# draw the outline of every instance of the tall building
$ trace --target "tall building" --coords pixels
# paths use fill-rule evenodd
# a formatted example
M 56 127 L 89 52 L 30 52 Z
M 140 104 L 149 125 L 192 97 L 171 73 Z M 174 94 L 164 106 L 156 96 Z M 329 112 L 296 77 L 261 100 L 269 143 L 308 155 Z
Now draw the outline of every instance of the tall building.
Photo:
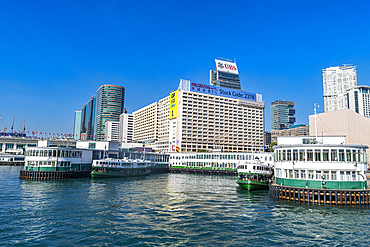
M 106 121 L 105 126 L 105 140 L 108 141 L 119 141 L 119 132 L 120 122 L 110 121 Z
M 348 90 L 347 91 L 348 108 L 357 113 L 368 118 L 370 118 L 370 87 L 368 86 L 358 86 L 352 88 Z
M 125 111 L 124 106 L 124 100 L 125 88 L 121 86 L 113 85 L 103 85 L 97 90 L 96 97 L 95 124 L 94 129 L 94 133 L 96 136 L 96 140 L 104 140 L 106 135 L 105 128 L 105 122 L 110 121 L 119 122 L 120 115 Z
M 119 132 L 119 140 L 122 142 L 128 142 L 128 143 L 132 142 L 133 136 L 133 114 L 122 113 L 120 117 Z
M 234 64 L 230 59 L 215 59 L 216 65 L 216 71 L 210 70 L 210 85 L 238 90 L 241 90 L 241 86 L 237 67 L 235 62 Z
M 73 137 L 75 140 L 79 140 L 80 139 L 81 129 L 81 110 L 77 111 L 75 111 L 74 122 L 74 126 Z
M 86 117 L 87 113 L 87 104 L 83 105 L 81 112 L 81 133 L 86 133 L 87 129 L 87 121 Z
M 151 142 L 154 149 L 161 151 L 194 152 L 204 149 L 204 150 L 221 149 L 226 152 L 253 152 L 263 151 L 264 143 L 264 103 L 262 100 L 262 95 L 213 86 L 194 83 L 185 80 L 181 80 L 178 90 L 174 91 L 168 96 L 148 106 L 133 112 L 134 118 L 134 132 L 133 139 L 142 141 Z
M 271 103 L 271 130 L 277 130 L 289 128 L 290 126 L 294 125 L 295 121 L 295 111 L 294 106 L 296 104 L 292 101 L 278 100 Z
M 95 136 L 94 132 L 95 120 L 95 110 L 96 100 L 96 96 L 92 96 L 89 100 L 87 105 L 86 112 L 87 130 L 86 129 L 87 135 L 87 140 L 94 140 L 94 136 Z
M 330 67 L 322 70 L 323 84 L 323 92 L 324 108 L 324 112 L 334 111 L 348 108 L 347 92 L 345 91 L 351 88 L 357 86 L 357 75 L 356 66 L 345 66 L 340 66 Z

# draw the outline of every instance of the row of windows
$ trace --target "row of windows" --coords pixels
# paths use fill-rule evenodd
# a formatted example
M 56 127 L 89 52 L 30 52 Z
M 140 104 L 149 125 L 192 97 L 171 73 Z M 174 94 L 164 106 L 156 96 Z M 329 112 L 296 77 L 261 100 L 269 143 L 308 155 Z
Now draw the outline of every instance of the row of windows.
M 223 160 L 253 160 L 258 156 L 252 155 L 246 155 L 224 154 L 195 154 L 197 155 L 181 156 L 170 156 L 170 160 L 177 159 L 175 160 L 184 159 L 197 159 L 201 160 L 204 159 Z M 272 156 L 268 157 L 268 156 L 263 157 L 261 155 L 258 159 L 268 161 L 272 161 Z
M 367 154 L 362 151 L 363 150 L 355 149 L 304 149 L 300 150 L 296 149 L 280 149 L 275 151 L 275 160 L 278 161 L 328 161 L 351 162 L 367 162 Z
M 50 166 L 55 167 L 57 163 L 59 167 L 69 167 L 71 166 L 71 162 L 69 161 L 59 161 L 58 163 L 55 161 L 27 161 L 27 165 L 30 166 Z
M 77 158 L 81 158 L 82 156 L 82 151 L 78 151 L 62 150 L 27 150 L 26 152 L 26 156 L 30 156 L 47 157 L 58 157 Z
M 358 181 L 363 180 L 361 176 L 359 171 L 350 171 L 330 170 L 332 171 L 326 170 L 303 170 L 283 169 L 277 168 L 276 171 L 276 177 L 281 178 L 302 179 L 307 180 L 305 179 L 314 180 L 334 180 L 334 181 L 339 179 L 341 181 Z

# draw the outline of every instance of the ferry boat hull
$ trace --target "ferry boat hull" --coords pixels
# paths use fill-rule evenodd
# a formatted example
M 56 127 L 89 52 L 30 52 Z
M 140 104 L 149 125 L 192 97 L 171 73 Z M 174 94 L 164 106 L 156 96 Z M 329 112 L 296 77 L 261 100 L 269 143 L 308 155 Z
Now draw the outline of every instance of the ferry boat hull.
M 151 171 L 151 170 L 147 168 L 139 169 L 126 169 L 124 170 L 116 168 L 112 168 L 109 170 L 93 170 L 91 173 L 91 177 L 94 178 L 102 178 L 121 177 L 128 177 L 141 176 L 150 175 Z
M 248 191 L 255 190 L 268 190 L 269 188 L 269 184 L 265 182 L 254 181 L 248 180 L 240 180 L 236 182 L 238 183 L 238 185 L 243 189 L 250 190 Z

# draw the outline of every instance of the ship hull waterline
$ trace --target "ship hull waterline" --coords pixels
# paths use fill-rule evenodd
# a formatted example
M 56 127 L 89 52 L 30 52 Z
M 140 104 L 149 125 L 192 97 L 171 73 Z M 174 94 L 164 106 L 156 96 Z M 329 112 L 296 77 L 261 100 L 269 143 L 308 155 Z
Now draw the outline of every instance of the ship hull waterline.
M 238 185 L 239 183 L 240 188 L 251 191 L 252 190 L 268 190 L 269 188 L 269 184 L 267 183 L 255 181 L 237 181 Z
M 140 172 L 140 173 L 135 171 L 131 172 L 120 173 L 118 172 L 102 172 L 92 171 L 91 173 L 91 177 L 94 178 L 104 178 L 121 177 L 130 177 L 143 176 L 150 175 L 151 171 L 149 170 L 148 170 L 144 172 Z

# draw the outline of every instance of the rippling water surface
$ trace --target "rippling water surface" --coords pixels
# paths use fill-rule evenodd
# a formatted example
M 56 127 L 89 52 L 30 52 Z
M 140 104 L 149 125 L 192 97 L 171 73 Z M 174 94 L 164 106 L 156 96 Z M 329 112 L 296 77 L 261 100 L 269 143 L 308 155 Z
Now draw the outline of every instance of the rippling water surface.
M 370 224 L 369 207 L 339 207 L 298 205 L 270 198 L 267 191 L 248 192 L 238 188 L 234 177 L 185 174 L 154 174 L 146 177 L 111 179 L 73 179 L 61 181 L 27 181 L 18 179 L 20 167 L 2 166 L 0 170 L 0 245 L 31 246 L 180 246 L 276 246 L 284 245 L 299 246 L 369 246 Z

